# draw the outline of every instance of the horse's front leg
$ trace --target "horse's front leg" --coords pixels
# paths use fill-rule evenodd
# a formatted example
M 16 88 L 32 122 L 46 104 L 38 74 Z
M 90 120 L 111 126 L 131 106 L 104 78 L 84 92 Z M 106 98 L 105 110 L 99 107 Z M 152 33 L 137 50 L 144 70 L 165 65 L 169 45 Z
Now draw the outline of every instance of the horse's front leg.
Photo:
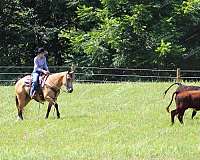
M 51 98 L 50 96 L 46 96 L 45 99 L 46 100 L 50 103 L 49 104 L 47 111 L 46 118 L 48 118 L 49 113 L 51 109 L 52 104 L 53 105 L 55 106 L 57 114 L 57 118 L 60 118 L 60 113 L 59 112 L 58 105 L 55 100 L 56 99 Z M 51 106 L 50 105 L 51 103 Z
M 55 106 L 57 113 L 57 117 L 59 120 L 60 116 L 59 109 L 58 108 L 58 104 L 57 103 L 53 106 Z
M 52 103 L 49 103 L 48 106 L 47 112 L 45 118 L 47 119 L 49 115 L 52 105 Z

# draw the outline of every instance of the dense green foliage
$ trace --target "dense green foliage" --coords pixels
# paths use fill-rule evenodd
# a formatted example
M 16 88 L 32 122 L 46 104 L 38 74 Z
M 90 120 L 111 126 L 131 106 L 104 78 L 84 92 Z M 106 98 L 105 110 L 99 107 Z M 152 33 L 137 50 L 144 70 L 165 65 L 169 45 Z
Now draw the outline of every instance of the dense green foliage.
M 34 49 L 38 46 L 43 46 L 47 48 L 49 52 L 48 62 L 52 65 L 61 65 L 74 63 L 80 66 L 126 67 L 137 68 L 173 68 L 180 67 L 186 69 L 200 69 L 199 63 L 200 57 L 199 53 L 200 49 L 200 43 L 199 39 L 200 35 L 200 0 L 165 0 L 161 1 L 155 0 L 154 1 L 146 0 L 74 0 L 0 0 L 0 54 L 2 58 L 0 60 L 0 65 L 32 65 L 32 59 L 34 56 Z
M 164 100 L 162 97 L 164 91 L 171 83 L 121 83 L 119 84 L 74 84 L 74 93 L 68 94 L 62 93 L 58 99 L 60 106 L 61 119 L 56 119 L 56 113 L 51 112 L 49 119 L 44 119 L 47 108 L 47 104 L 39 106 L 37 102 L 30 102 L 25 109 L 24 118 L 26 119 L 22 122 L 16 120 L 17 110 L 15 106 L 13 91 L 14 87 L 10 86 L 6 87 L 0 86 L 1 107 L 0 114 L 0 159 L 19 160 L 35 159 L 40 160 L 48 159 L 59 160 L 67 159 L 74 160 L 100 160 L 104 159 L 123 160 L 148 160 L 152 159 L 167 160 L 187 160 L 192 159 L 197 160 L 200 155 L 199 150 L 200 139 L 199 132 L 200 112 L 192 121 L 191 116 L 191 110 L 187 110 L 184 117 L 185 124 L 181 125 L 176 117 L 174 126 L 170 126 L 170 114 L 166 112 L 165 107 L 170 103 L 171 95 L 175 88 L 170 90 Z M 175 107 L 174 102 L 170 109 Z M 150 93 L 146 94 L 150 89 Z

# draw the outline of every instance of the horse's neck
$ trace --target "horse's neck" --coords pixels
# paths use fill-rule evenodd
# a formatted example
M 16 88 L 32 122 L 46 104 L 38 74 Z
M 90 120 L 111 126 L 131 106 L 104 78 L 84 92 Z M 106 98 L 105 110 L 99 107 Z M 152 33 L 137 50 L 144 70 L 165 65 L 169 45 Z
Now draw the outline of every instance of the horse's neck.
M 62 71 L 61 73 L 57 73 L 50 75 L 49 76 L 46 81 L 46 85 L 47 84 L 53 87 L 61 87 L 63 84 L 64 73 Z

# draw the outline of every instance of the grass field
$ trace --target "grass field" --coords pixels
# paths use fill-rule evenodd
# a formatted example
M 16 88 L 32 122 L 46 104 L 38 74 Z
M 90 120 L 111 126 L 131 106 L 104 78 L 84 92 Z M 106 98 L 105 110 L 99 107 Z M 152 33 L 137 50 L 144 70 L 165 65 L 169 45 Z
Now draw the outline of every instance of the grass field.
M 62 93 L 58 100 L 60 107 L 61 119 L 56 119 L 56 114 L 51 113 L 48 120 L 44 119 L 46 112 L 47 104 L 39 106 L 36 102 L 29 103 L 24 112 L 24 121 L 17 121 L 16 117 L 17 113 L 14 98 L 14 86 L 0 86 L 0 159 L 33 159 L 42 160 L 46 159 L 59 160 L 112 160 L 183 160 L 200 159 L 200 113 L 196 116 L 194 120 L 191 120 L 191 110 L 186 111 L 184 119 L 185 124 L 181 125 L 176 118 L 175 126 L 171 126 L 170 114 L 164 110 L 170 101 L 172 92 L 176 89 L 174 86 L 163 100 L 163 92 L 171 83 L 142 83 L 136 83 L 106 84 L 74 84 L 74 93 L 70 94 Z M 171 108 L 174 108 L 174 103 Z

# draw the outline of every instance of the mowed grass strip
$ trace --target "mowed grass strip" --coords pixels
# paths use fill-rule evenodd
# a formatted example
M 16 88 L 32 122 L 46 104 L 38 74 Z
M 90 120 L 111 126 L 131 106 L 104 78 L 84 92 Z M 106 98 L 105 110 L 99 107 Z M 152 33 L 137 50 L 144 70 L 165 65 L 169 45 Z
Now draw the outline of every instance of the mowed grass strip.
M 139 160 L 160 159 L 158 160 L 195 159 L 199 159 L 200 155 L 200 114 L 196 116 L 194 120 L 191 119 L 191 110 L 186 111 L 184 119 L 185 124 L 181 125 L 176 118 L 174 126 L 171 126 L 170 114 L 166 112 L 166 106 L 170 103 L 171 96 L 176 87 L 171 89 L 163 100 L 163 93 L 171 83 L 144 83 L 140 82 L 136 83 L 104 84 L 80 84 L 78 83 L 74 85 L 74 92 L 71 94 L 62 93 L 59 97 L 58 101 L 61 115 L 61 119 L 56 119 L 56 115 L 53 108 L 48 120 L 44 119 L 47 108 L 47 103 L 40 105 L 33 101 L 26 106 L 24 113 L 24 121 L 16 121 L 17 110 L 15 106 L 14 86 L 0 86 L 0 159 L 61 159 L 74 160 L 79 159 L 84 160 L 88 159 L 103 160 L 101 159 Z M 176 108 L 174 102 L 170 109 Z

